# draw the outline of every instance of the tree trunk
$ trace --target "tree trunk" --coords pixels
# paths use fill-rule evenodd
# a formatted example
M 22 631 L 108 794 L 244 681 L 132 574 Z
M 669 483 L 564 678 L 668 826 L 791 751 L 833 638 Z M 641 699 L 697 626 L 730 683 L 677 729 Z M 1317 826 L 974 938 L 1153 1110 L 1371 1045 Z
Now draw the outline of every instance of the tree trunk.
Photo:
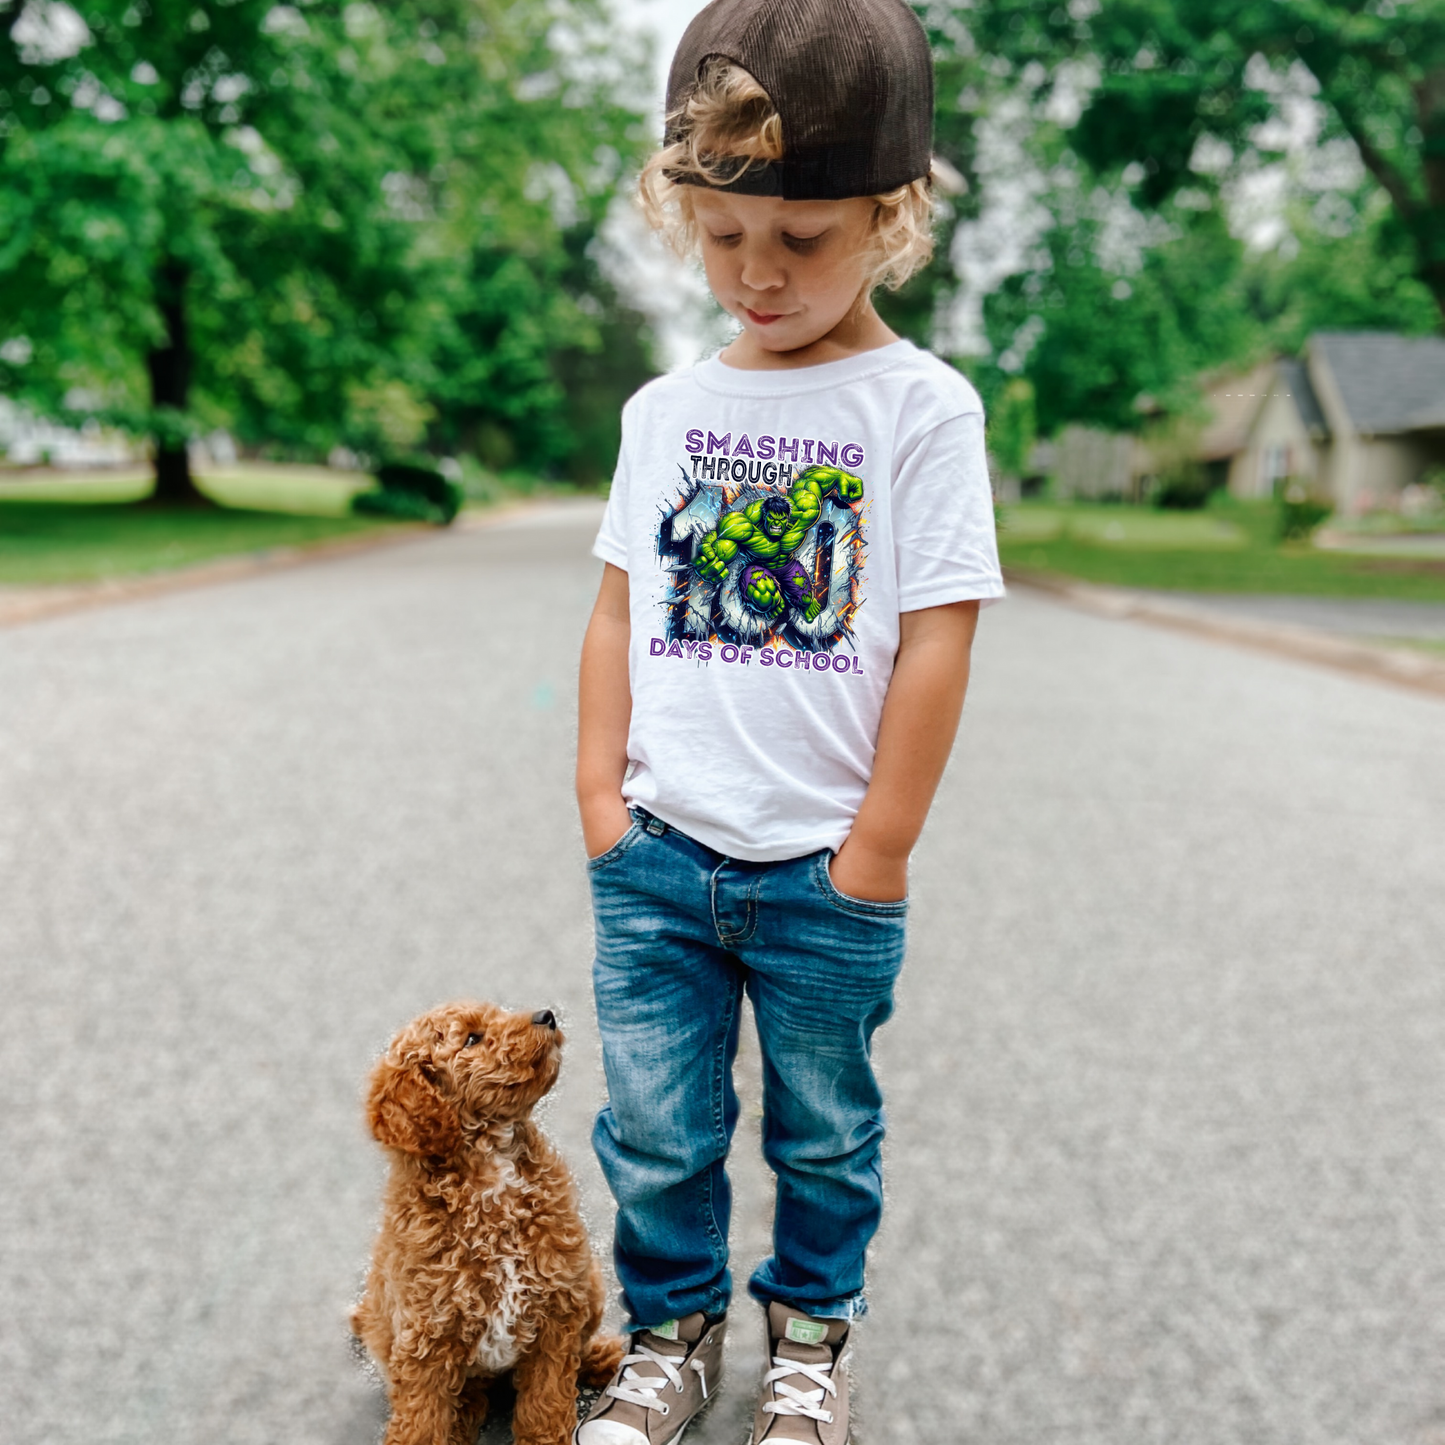
M 1413 88 L 1416 105 L 1416 125 L 1422 136 L 1420 149 L 1425 193 L 1423 215 L 1417 229 L 1417 242 L 1422 253 L 1424 280 L 1430 288 L 1445 320 L 1445 66 L 1435 66 Z
M 187 442 L 183 428 L 183 418 L 187 407 L 191 363 L 185 307 L 185 289 L 188 278 L 187 267 L 173 260 L 164 261 L 157 276 L 157 303 L 165 328 L 165 342 L 148 352 L 147 363 L 150 378 L 152 408 L 164 414 L 154 436 L 155 485 L 150 501 L 160 505 L 211 505 L 210 500 L 196 488 L 190 470 Z

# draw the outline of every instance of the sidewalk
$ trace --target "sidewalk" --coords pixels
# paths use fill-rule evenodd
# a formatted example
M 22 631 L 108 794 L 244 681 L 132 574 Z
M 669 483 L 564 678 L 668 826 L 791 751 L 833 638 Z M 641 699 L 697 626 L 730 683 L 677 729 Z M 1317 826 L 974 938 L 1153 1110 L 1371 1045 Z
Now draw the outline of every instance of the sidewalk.
M 1399 645 L 1396 639 L 1445 644 L 1445 605 L 1395 602 L 1385 599 L 1367 599 L 1167 593 L 1106 587 L 1042 573 L 1006 568 L 1008 582 L 1042 590 L 1098 615 L 1139 620 L 1319 664 L 1445 697 L 1445 649 L 1437 659 L 1426 650 Z
M 441 535 L 444 530 L 423 523 L 399 522 L 359 534 L 329 539 L 301 546 L 273 548 L 230 556 L 192 566 L 83 583 L 18 586 L 0 585 L 0 628 L 25 624 L 57 615 L 204 586 L 238 580 L 315 561 L 345 557 L 396 544 Z M 452 530 L 469 531 L 490 527 L 546 504 L 521 499 L 461 512 Z
M 0 586 L 0 627 L 18 625 L 65 613 L 239 579 L 324 558 L 350 555 L 415 537 L 423 528 L 416 524 L 402 524 L 395 527 L 293 547 L 276 548 L 242 554 L 178 569 L 137 574 L 84 583 L 18 586 Z
M 1182 602 L 1213 613 L 1358 638 L 1386 646 L 1415 643 L 1445 647 L 1445 603 L 1417 602 L 1383 598 L 1203 593 L 1146 591 L 1144 595 L 1161 600 Z

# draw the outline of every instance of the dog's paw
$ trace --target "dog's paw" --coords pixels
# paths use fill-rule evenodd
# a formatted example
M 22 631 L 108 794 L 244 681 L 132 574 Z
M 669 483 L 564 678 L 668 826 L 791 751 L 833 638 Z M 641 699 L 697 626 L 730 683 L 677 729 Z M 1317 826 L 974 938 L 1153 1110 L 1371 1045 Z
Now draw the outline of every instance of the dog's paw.
M 625 1340 L 619 1336 L 594 1336 L 584 1347 L 578 1379 L 583 1386 L 598 1389 L 605 1387 L 619 1368 L 627 1349 Z

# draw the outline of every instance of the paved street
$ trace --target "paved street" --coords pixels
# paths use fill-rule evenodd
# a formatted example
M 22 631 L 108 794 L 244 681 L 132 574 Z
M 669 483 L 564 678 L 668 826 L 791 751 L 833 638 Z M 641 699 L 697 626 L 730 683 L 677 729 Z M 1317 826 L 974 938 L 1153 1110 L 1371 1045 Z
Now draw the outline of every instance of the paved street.
M 1081 611 L 1024 591 L 984 616 L 963 735 L 914 867 L 911 961 L 878 1057 L 890 1099 L 889 1216 L 873 1256 L 872 1315 L 858 1331 L 859 1441 L 888 1445 L 1445 1445 L 1445 704 L 1342 674 Z M 575 654 L 600 567 L 586 556 L 596 508 L 582 505 L 271 575 L 0 631 L 0 1160 L 0 1439 L 31 1445 L 370 1445 L 385 1418 L 378 1388 L 353 1359 L 345 1326 L 376 1218 L 382 1162 L 359 1119 L 363 1076 L 395 1027 L 438 1000 L 479 995 L 560 1013 L 571 1044 L 547 1124 L 579 1173 L 594 1233 L 605 1251 L 609 1208 L 586 1141 L 602 1078 L 589 1004 L 590 923 L 570 787 Z M 767 1187 L 756 1157 L 756 1053 L 744 1051 L 734 1248 L 743 1274 L 767 1245 Z M 731 1385 L 686 1445 L 742 1445 L 761 1352 L 753 1310 L 736 1310 Z

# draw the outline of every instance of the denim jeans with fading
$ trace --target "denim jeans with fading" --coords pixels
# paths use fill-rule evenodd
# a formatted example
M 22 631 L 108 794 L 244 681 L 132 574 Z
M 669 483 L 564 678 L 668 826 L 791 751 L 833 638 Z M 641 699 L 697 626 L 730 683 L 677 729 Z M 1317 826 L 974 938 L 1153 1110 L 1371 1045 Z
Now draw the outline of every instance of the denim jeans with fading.
M 637 809 L 632 827 L 614 847 L 589 862 L 597 934 L 594 986 L 609 1097 L 596 1122 L 592 1141 L 617 1204 L 615 1261 L 631 1326 L 637 1329 L 701 1310 L 716 1315 L 728 1307 L 732 1283 L 727 1261 L 730 1194 L 725 1164 L 739 1109 L 732 1078 L 744 989 L 753 1004 L 763 1064 L 763 1151 L 777 1178 L 772 1254 L 754 1272 L 748 1289 L 759 1301 L 782 1301 L 816 1317 L 852 1318 L 864 1313 L 864 1255 L 881 1217 L 882 1098 L 870 1062 L 871 1035 L 891 1014 L 893 986 L 903 961 L 906 902 L 878 903 L 844 896 L 830 882 L 828 850 L 778 863 L 731 860 Z

